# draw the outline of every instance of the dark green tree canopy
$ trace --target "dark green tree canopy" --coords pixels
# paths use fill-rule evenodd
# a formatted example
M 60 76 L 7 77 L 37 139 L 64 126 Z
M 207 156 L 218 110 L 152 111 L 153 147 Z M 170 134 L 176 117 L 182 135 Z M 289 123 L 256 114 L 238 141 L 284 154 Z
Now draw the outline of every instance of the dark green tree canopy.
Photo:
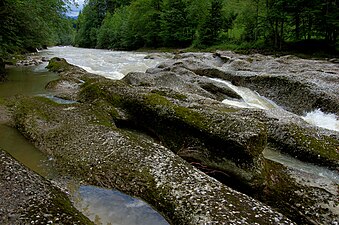
M 72 22 L 66 18 L 65 13 L 69 0 L 1 0 L 0 5 L 0 41 L 1 53 L 28 50 L 32 50 L 46 45 L 61 44 L 65 43 L 83 47 L 125 49 L 135 49 L 143 47 L 186 47 L 190 46 L 203 47 L 232 44 L 258 47 L 262 46 L 280 49 L 291 46 L 294 48 L 315 49 L 316 46 L 327 49 L 339 48 L 339 9 L 337 0 L 240 0 L 87 0 L 85 5 L 75 24 L 76 32 L 74 40 L 72 34 Z M 314 48 L 306 47 L 310 45 Z
M 1 50 L 0 54 L 3 55 L 9 52 L 24 51 L 30 51 L 36 48 L 40 48 L 47 45 L 60 44 L 64 41 L 68 41 L 69 45 L 71 42 L 71 24 L 66 18 L 65 14 L 67 5 L 68 2 L 60 0 L 2 0 L 0 3 L 0 44 Z

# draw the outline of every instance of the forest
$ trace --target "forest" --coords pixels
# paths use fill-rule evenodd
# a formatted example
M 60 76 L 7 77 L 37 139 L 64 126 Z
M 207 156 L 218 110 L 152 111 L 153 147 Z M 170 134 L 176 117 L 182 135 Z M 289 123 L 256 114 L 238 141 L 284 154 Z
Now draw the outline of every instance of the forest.
M 1 55 L 7 52 L 14 52 L 20 50 L 30 50 L 44 46 L 53 45 L 72 45 L 81 47 L 131 50 L 143 48 L 167 48 L 224 49 L 255 49 L 268 48 L 277 51 L 287 49 L 332 52 L 339 49 L 339 9 L 337 0 L 202 0 L 87 0 L 84 7 L 77 20 L 73 21 L 64 15 L 71 0 L 3 0 L 0 4 L 0 26 L 1 34 L 0 39 Z
M 303 47 L 302 45 L 310 45 L 316 49 L 338 48 L 339 20 L 338 0 L 213 0 L 89 0 L 79 17 L 77 24 L 77 31 L 74 44 L 81 47 L 123 49 L 136 49 L 144 47 L 190 47 L 205 48 L 211 46 L 223 48 L 235 46 L 246 48 L 254 48 L 267 47 L 279 50 L 291 45 Z
M 10 54 L 31 52 L 46 46 L 65 44 L 72 44 L 74 31 L 72 27 L 72 21 L 66 17 L 67 6 L 71 1 L 55 0 L 0 0 L 0 57 L 6 58 Z

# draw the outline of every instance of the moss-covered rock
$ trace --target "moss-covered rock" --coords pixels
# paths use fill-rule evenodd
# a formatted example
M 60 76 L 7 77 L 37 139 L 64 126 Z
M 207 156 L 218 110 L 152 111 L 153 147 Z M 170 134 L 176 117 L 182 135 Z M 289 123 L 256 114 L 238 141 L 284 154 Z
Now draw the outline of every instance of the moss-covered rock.
M 210 166 L 217 164 L 222 172 L 239 175 L 239 180 L 244 179 L 249 185 L 255 177 L 260 177 L 260 172 L 262 165 L 259 163 L 261 154 L 266 144 L 267 134 L 264 124 L 259 121 L 247 116 L 240 111 L 228 108 L 221 104 L 213 110 L 209 105 L 198 104 L 197 106 L 188 108 L 183 104 L 178 103 L 193 101 L 182 97 L 171 90 L 167 89 L 145 89 L 144 85 L 141 89 L 132 88 L 127 85 L 124 86 L 122 81 L 109 81 L 105 82 L 96 82 L 85 85 L 80 94 L 82 101 L 96 102 L 98 98 L 105 99 L 105 101 L 113 106 L 123 110 L 124 116 L 113 117 L 113 120 L 118 127 L 122 124 L 130 124 L 133 128 L 147 133 L 170 149 L 175 153 L 190 159 L 193 162 L 198 162 Z M 230 162 L 233 166 L 232 169 L 228 166 L 223 167 L 219 165 L 228 165 Z
M 285 130 L 285 125 L 259 110 L 230 108 L 215 100 L 216 96 L 208 90 L 203 89 L 199 84 L 201 80 L 188 73 L 181 74 L 165 73 L 161 70 L 150 73 L 142 73 L 132 74 L 122 81 L 115 81 L 93 76 L 73 67 L 60 73 L 67 78 L 74 76 L 84 81 L 76 95 L 81 104 L 72 106 L 54 105 L 37 98 L 21 100 L 16 106 L 16 125 L 42 149 L 57 158 L 61 169 L 67 174 L 72 174 L 85 180 L 90 183 L 108 187 L 114 187 L 145 199 L 157 208 L 173 223 L 195 224 L 215 220 L 228 223 L 233 214 L 233 210 L 220 205 L 218 201 L 224 198 L 234 206 L 247 205 L 243 210 L 248 216 L 246 221 L 252 221 L 252 214 L 247 212 L 248 200 L 239 203 L 234 194 L 226 194 L 224 186 L 196 170 L 189 164 L 183 161 L 180 156 L 207 174 L 211 174 L 230 186 L 264 201 L 277 208 L 283 205 L 282 211 L 299 223 L 318 221 L 318 216 L 305 215 L 307 207 L 299 207 L 299 202 L 307 203 L 319 201 L 318 196 L 297 195 L 299 187 L 283 168 L 272 165 L 262 157 L 262 152 L 268 142 L 283 146 L 284 138 L 279 138 L 279 128 Z M 311 155 L 318 150 L 309 152 L 310 146 L 294 140 L 292 145 L 286 144 L 291 149 L 297 147 L 301 152 Z M 322 146 L 322 141 L 313 134 L 304 133 L 307 140 L 311 136 Z M 334 155 L 324 153 L 319 159 L 325 161 Z M 183 83 L 180 90 L 175 89 L 171 84 Z M 215 199 L 215 190 L 218 190 L 219 199 Z M 169 86 L 161 85 L 162 78 Z M 227 220 L 221 214 L 226 211 Z M 298 209 L 295 213 L 287 208 Z M 29 105 L 39 106 L 37 110 Z M 289 127 L 282 135 L 289 133 Z M 302 185 L 301 189 L 310 190 Z M 147 82 L 141 82 L 144 77 Z M 330 216 L 325 221 L 331 221 Z M 272 223 L 268 220 L 262 223 Z M 190 87 L 187 82 L 195 87 Z
M 275 125 L 271 123 L 269 130 L 269 142 L 281 151 L 289 154 L 303 161 L 307 162 L 311 162 L 320 165 L 327 166 L 333 169 L 339 168 L 339 154 L 338 150 L 339 142 L 338 137 L 334 136 L 323 135 L 313 128 L 300 126 L 296 124 L 292 123 L 279 124 L 279 126 Z
M 50 59 L 49 64 L 45 67 L 51 71 L 60 73 L 70 69 L 71 65 L 67 63 L 68 62 L 64 59 L 56 57 Z
M 22 132 L 33 141 L 42 150 L 53 155 L 57 162 L 57 166 L 62 174 L 71 175 L 88 183 L 110 188 L 114 187 L 133 195 L 143 198 L 159 210 L 172 224 L 197 224 L 205 222 L 217 221 L 228 224 L 232 221 L 240 221 L 244 224 L 251 224 L 256 222 L 262 224 L 279 224 L 292 223 L 280 214 L 275 213 L 269 208 L 247 196 L 234 191 L 199 171 L 166 148 L 158 144 L 151 138 L 141 135 L 137 132 L 102 125 L 102 117 L 97 117 L 95 111 L 101 110 L 86 104 L 80 104 L 72 106 L 51 104 L 47 101 L 42 101 L 38 98 L 27 98 L 17 102 L 16 123 Z M 35 108 L 39 108 L 42 112 L 38 112 Z

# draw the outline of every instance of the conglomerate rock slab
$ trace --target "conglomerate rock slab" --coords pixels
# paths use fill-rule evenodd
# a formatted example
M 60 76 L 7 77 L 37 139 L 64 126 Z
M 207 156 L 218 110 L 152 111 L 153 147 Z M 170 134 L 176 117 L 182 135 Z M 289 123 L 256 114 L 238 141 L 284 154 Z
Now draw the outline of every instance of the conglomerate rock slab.
M 204 76 L 224 79 L 232 82 L 237 85 L 247 87 L 274 101 L 286 109 L 299 115 L 319 108 L 326 112 L 339 113 L 339 74 L 338 65 L 329 61 L 321 60 L 303 59 L 293 56 L 289 56 L 275 57 L 256 54 L 250 55 L 241 55 L 226 51 L 219 51 L 213 55 L 206 53 L 203 61 L 200 55 L 191 54 L 186 57 L 177 57 L 177 61 L 168 62 L 161 70 L 169 70 L 178 66 L 183 67 L 199 75 Z M 218 59 L 222 60 L 223 64 L 218 64 Z
M 276 216 L 266 218 L 258 216 L 256 201 L 230 189 L 195 169 L 172 152 L 184 157 L 193 159 L 196 164 L 210 162 L 216 168 L 223 170 L 232 182 L 237 176 L 232 171 L 247 169 L 241 178 L 247 188 L 253 184 L 259 184 L 255 192 L 263 200 L 276 207 L 283 207 L 282 211 L 295 220 L 305 223 L 323 220 L 329 222 L 333 221 L 334 216 L 323 213 L 309 215 L 309 209 L 315 213 L 318 208 L 312 208 L 312 202 L 319 200 L 317 196 L 297 195 L 299 187 L 309 191 L 308 187 L 297 186 L 281 167 L 262 160 L 262 152 L 268 139 L 272 138 L 284 143 L 284 136 L 275 136 L 281 127 L 291 124 L 282 122 L 259 110 L 238 109 L 221 104 L 217 99 L 225 95 L 232 98 L 239 98 L 229 91 L 223 92 L 221 87 L 204 77 L 200 77 L 198 73 L 208 71 L 212 77 L 217 73 L 222 79 L 225 74 L 232 78 L 237 72 L 225 72 L 217 68 L 221 66 L 220 58 L 204 54 L 195 63 L 193 54 L 188 54 L 181 57 L 177 56 L 178 60 L 188 59 L 189 63 L 179 62 L 142 73 L 131 73 L 122 81 L 110 81 L 82 71 L 73 66 L 59 67 L 55 65 L 63 78 L 59 82 L 78 79 L 79 87 L 72 89 L 70 96 L 81 103 L 66 105 L 59 105 L 41 97 L 22 99 L 15 104 L 15 121 L 20 130 L 42 150 L 56 158 L 61 171 L 96 185 L 116 188 L 144 199 L 154 206 L 174 224 L 194 224 L 215 221 L 232 224 L 237 222 L 245 224 L 254 217 L 258 223 L 280 223 Z M 246 79 L 255 76 L 255 72 L 247 70 Z M 202 66 L 205 60 L 210 60 L 206 71 Z M 223 146 L 219 140 L 228 140 L 223 149 L 217 146 Z M 291 148 L 299 143 L 291 141 Z M 250 173 L 259 175 L 246 178 Z M 212 137 L 209 142 L 204 142 L 207 137 Z M 315 136 L 317 144 L 322 142 Z M 226 152 L 227 148 L 235 151 Z M 235 83 L 239 81 L 230 79 Z
M 148 137 L 143 138 L 131 131 L 117 129 L 114 124 L 106 124 L 103 119 L 96 114 L 96 108 L 85 104 L 63 105 L 56 105 L 48 101 L 42 101 L 38 98 L 22 99 L 17 106 L 16 122 L 22 132 L 35 142 L 37 146 L 54 157 L 65 174 L 72 175 L 89 183 L 109 187 L 114 187 L 131 194 L 145 199 L 163 213 L 167 219 L 174 224 L 197 224 L 213 222 L 232 224 L 291 224 L 292 222 L 269 207 L 245 195 L 231 189 L 196 169 L 166 148 L 156 143 Z
M 236 188 L 239 181 L 243 184 L 241 191 L 247 193 L 251 192 L 255 197 L 268 203 L 300 223 L 322 223 L 319 221 L 334 222 L 335 214 L 328 214 L 323 209 L 326 205 L 326 199 L 334 199 L 333 195 L 327 198 L 311 194 L 311 188 L 297 185 L 281 166 L 275 165 L 263 159 L 261 152 L 266 144 L 266 127 L 268 140 L 270 144 L 274 142 L 279 146 L 286 146 L 290 149 L 297 149 L 300 154 L 305 153 L 318 162 L 324 162 L 328 159 L 335 164 L 337 155 L 333 138 L 329 135 L 310 129 L 299 122 L 294 124 L 296 115 L 290 120 L 288 116 L 281 119 L 270 113 L 252 109 L 241 109 L 227 106 L 218 101 L 221 94 L 236 98 L 230 91 L 222 92 L 223 87 L 215 85 L 210 79 L 197 75 L 201 72 L 209 72 L 212 77 L 216 74 L 222 78 L 225 74 L 231 78 L 239 72 L 224 72 L 215 67 L 221 65 L 215 62 L 215 57 L 210 57 L 203 53 L 203 60 L 194 60 L 194 54 L 189 54 L 182 59 L 188 59 L 188 63 L 179 61 L 173 65 L 168 63 L 143 73 L 131 73 L 122 81 L 112 81 L 82 72 L 78 73 L 76 67 L 61 72 L 61 76 L 67 75 L 64 79 L 72 79 L 72 73 L 77 77 L 85 82 L 75 93 L 78 101 L 82 103 L 80 108 L 69 106 L 65 111 L 76 110 L 80 113 L 85 113 L 84 107 L 91 108 L 83 119 L 77 123 L 78 129 L 82 123 L 91 131 L 82 135 L 90 138 L 95 143 L 101 137 L 92 136 L 94 127 L 86 125 L 89 121 L 116 129 L 122 137 L 130 133 L 129 128 L 133 131 L 132 140 L 138 140 L 138 145 L 147 146 L 151 138 L 146 138 L 146 142 L 142 141 L 147 135 L 151 135 L 155 140 L 151 140 L 152 145 L 163 144 L 179 155 L 198 167 L 210 169 L 219 173 L 228 176 L 226 184 Z M 130 168 L 120 166 L 120 171 L 115 167 L 106 171 L 115 171 L 117 175 L 98 175 L 87 178 L 102 185 L 110 187 L 112 182 L 126 191 L 130 191 L 121 178 L 130 173 Z M 173 208 L 168 203 L 153 202 L 157 197 L 148 195 L 140 187 L 140 195 L 158 208 Z M 323 154 L 318 147 L 322 145 L 324 136 L 330 136 L 331 140 L 323 149 L 330 145 L 331 155 Z M 82 160 L 87 158 L 87 154 L 96 159 L 104 158 L 96 155 L 90 148 L 83 157 L 72 157 L 83 166 Z M 149 182 L 139 174 L 128 178 L 140 184 Z M 256 72 L 244 71 L 240 74 L 248 78 L 254 77 Z M 306 132 L 304 136 L 300 136 L 300 132 L 288 133 L 291 125 L 295 126 L 301 133 Z M 69 144 L 68 137 L 79 131 L 74 130 L 69 134 L 54 140 L 64 139 Z M 324 202 L 324 207 L 314 206 L 314 202 Z M 209 60 L 207 70 L 202 66 L 205 60 Z M 64 151 L 61 155 L 69 157 L 70 151 Z M 120 165 L 130 165 L 123 160 L 119 159 Z M 230 146 L 237 146 L 236 151 L 229 151 Z M 221 136 L 227 145 L 217 141 Z M 86 148 L 80 140 L 76 145 Z M 102 176 L 106 177 L 109 182 L 102 182 Z M 206 142 L 206 137 L 212 137 L 212 141 Z M 102 163 L 101 159 L 89 164 Z M 55 123 L 51 123 L 51 127 L 58 127 Z M 170 214 L 167 218 L 174 218 L 180 220 Z M 39 124 L 47 123 L 39 119 Z M 95 170 L 96 166 L 92 166 L 89 170 Z M 234 84 L 239 81 L 230 79 Z M 145 131 L 146 136 L 139 135 Z M 32 137 L 40 136 L 30 133 Z M 50 112 L 45 115 L 54 115 Z M 57 121 L 59 117 L 52 118 Z M 309 213 L 318 211 L 322 213 Z M 62 117 L 68 118 L 69 114 Z M 59 141 L 54 145 L 60 145 Z M 125 142 L 120 140 L 119 144 Z
M 26 168 L 1 149 L 0 150 L 0 205 L 0 223 L 3 224 L 65 224 L 93 224 L 89 220 L 74 208 L 65 194 L 55 187 L 48 181 Z

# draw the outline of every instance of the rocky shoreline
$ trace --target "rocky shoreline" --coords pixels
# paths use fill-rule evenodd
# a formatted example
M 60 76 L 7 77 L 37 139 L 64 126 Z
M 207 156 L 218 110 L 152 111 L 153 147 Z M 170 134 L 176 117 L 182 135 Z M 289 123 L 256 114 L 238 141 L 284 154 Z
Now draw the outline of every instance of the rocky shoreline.
M 0 148 L 0 167 L 1 171 L 0 176 L 0 218 L 1 224 L 56 224 L 60 223 L 65 224 L 94 224 L 90 221 L 73 207 L 67 196 L 63 192 L 48 181 L 25 167 L 19 163 Z
M 264 158 L 262 153 L 267 147 L 287 152 L 304 160 L 338 170 L 339 155 L 337 151 L 338 142 L 338 133 L 314 128 L 293 114 L 285 114 L 281 117 L 278 109 L 271 111 L 266 111 L 255 109 L 242 109 L 222 104 L 222 99 L 242 99 L 226 86 L 208 79 L 207 77 L 226 78 L 234 83 L 250 87 L 254 86 L 264 93 L 263 85 L 259 85 L 263 76 L 255 76 L 250 73 L 254 66 L 249 63 L 256 61 L 260 62 L 259 56 L 236 60 L 228 53 L 219 52 L 214 55 L 179 54 L 170 61 L 149 70 L 145 73 L 130 73 L 120 81 L 115 81 L 91 74 L 77 67 L 70 65 L 63 59 L 55 58 L 50 61 L 49 69 L 60 74 L 60 79 L 51 83 L 46 87 L 58 92 L 58 97 L 78 101 L 73 104 L 59 104 L 42 97 L 20 97 L 10 100 L 0 101 L 10 112 L 16 127 L 42 151 L 56 159 L 58 169 L 61 174 L 73 177 L 89 184 L 118 189 L 134 196 L 140 197 L 155 207 L 172 224 L 197 224 L 214 222 L 228 224 L 293 224 L 310 224 L 335 223 L 339 214 L 336 208 L 331 209 L 330 205 L 338 203 L 337 195 L 296 182 L 285 167 Z M 305 104 L 296 109 L 289 101 L 286 92 L 277 91 L 274 100 L 296 113 L 318 107 L 337 114 L 338 98 L 334 83 L 333 89 L 321 90 L 320 97 L 312 102 L 307 101 L 307 93 L 315 93 L 320 90 L 309 87 L 310 92 L 302 92 Z M 225 69 L 231 67 L 248 70 L 231 72 Z M 286 84 L 293 83 L 289 81 L 277 87 L 283 88 Z M 334 103 L 327 107 L 328 102 Z M 261 69 L 258 64 L 256 70 Z

